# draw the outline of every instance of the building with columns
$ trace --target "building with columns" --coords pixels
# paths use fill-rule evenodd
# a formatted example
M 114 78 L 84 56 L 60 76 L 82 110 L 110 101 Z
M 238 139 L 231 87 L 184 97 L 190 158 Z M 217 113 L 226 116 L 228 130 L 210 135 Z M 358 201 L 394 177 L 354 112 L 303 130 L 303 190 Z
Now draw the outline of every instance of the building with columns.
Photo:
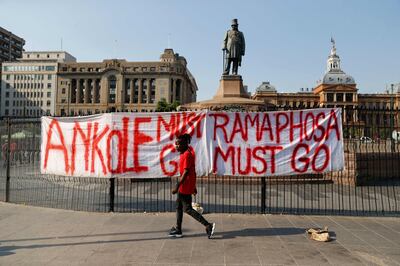
M 196 101 L 197 86 L 194 78 L 188 69 L 186 59 L 171 49 L 165 49 L 158 62 L 128 62 L 122 59 L 112 59 L 99 62 L 67 62 L 59 64 L 56 109 L 56 115 L 60 116 L 69 115 L 83 115 L 110 112 L 154 112 L 159 101 L 164 98 L 168 103 L 177 102 L 183 104 Z
M 2 117 L 6 116 L 15 117 L 37 117 L 43 115 L 55 115 L 55 107 L 57 78 L 58 64 L 62 62 L 75 62 L 76 60 L 73 56 L 66 52 L 62 51 L 30 51 L 22 53 L 22 58 L 15 62 L 3 62 L 2 67 L 1 87 L 0 116 Z
M 353 77 L 345 73 L 341 68 L 339 55 L 337 54 L 335 42 L 332 39 L 332 47 L 327 60 L 327 69 L 322 79 L 318 81 L 316 87 L 312 88 L 302 88 L 299 92 L 287 93 L 279 93 L 276 88 L 268 82 L 263 82 L 252 96 L 252 99 L 264 101 L 266 107 L 276 108 L 278 106 L 284 106 L 308 108 L 323 107 L 343 107 L 343 122 L 348 123 L 365 128 L 364 134 L 371 136 L 375 134 L 374 131 L 381 126 L 389 124 L 391 115 L 394 119 L 395 126 L 399 123 L 399 113 L 394 114 L 389 111 L 385 111 L 385 109 L 398 109 L 400 106 L 400 84 L 393 84 L 380 93 L 370 94 L 361 94 Z M 357 109 L 377 109 L 382 111 L 376 112 L 357 112 Z

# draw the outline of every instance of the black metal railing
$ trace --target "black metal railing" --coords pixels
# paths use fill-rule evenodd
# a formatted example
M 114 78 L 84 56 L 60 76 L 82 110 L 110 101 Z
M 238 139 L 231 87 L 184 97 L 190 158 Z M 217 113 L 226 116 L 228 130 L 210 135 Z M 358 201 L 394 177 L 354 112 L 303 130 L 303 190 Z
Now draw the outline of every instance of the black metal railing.
M 204 177 L 198 177 L 197 183 L 198 193 L 193 200 L 201 204 L 206 212 L 239 213 L 275 213 L 341 215 L 384 215 L 399 216 L 400 209 L 400 139 L 394 138 L 396 132 L 400 132 L 400 113 L 398 109 L 382 109 L 344 108 L 343 117 L 344 148 L 345 154 L 345 170 L 326 174 L 271 177 L 242 177 L 209 175 Z M 1 170 L 0 175 L 0 200 L 29 205 L 78 210 L 105 212 L 167 212 L 175 210 L 175 196 L 170 193 L 171 189 L 176 182 L 176 178 L 146 179 L 136 179 L 124 178 L 110 179 L 54 176 L 40 174 L 40 119 L 5 119 L 0 121 Z M 293 109 L 293 107 L 284 107 L 280 109 Z

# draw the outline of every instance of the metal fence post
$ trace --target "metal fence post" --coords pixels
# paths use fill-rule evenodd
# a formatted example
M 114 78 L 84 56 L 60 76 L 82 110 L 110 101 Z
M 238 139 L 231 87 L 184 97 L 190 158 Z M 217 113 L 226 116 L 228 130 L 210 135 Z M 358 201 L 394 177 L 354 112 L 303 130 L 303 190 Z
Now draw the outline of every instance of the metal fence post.
M 10 169 L 11 163 L 10 165 L 11 155 L 11 125 L 10 118 L 7 119 L 7 124 L 8 138 L 7 136 L 8 141 L 7 145 L 6 164 L 6 197 L 5 201 L 8 202 L 9 202 L 10 192 Z
M 109 198 L 110 202 L 109 203 L 109 212 L 114 212 L 114 208 L 115 192 L 115 178 L 110 178 L 109 181 L 110 179 L 110 183 Z
M 264 175 L 262 178 L 261 176 L 261 212 L 264 213 L 265 213 L 266 209 L 266 179 Z

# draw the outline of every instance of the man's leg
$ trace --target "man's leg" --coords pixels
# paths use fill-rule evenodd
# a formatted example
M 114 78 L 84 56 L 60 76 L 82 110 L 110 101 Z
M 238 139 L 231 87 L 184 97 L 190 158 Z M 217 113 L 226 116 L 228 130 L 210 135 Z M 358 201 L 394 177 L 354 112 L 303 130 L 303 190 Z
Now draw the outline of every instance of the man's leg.
M 235 75 L 237 75 L 238 71 L 238 60 L 236 59 L 234 60 L 233 61 L 232 74 Z
M 182 199 L 183 209 L 185 212 L 186 213 L 191 216 L 196 220 L 205 226 L 209 225 L 209 222 L 200 214 L 192 208 L 192 199 L 191 195 L 182 195 Z
M 176 221 L 177 219 L 176 225 L 176 229 L 180 231 L 181 231 L 182 227 L 183 213 L 183 204 L 182 199 L 180 193 L 177 194 L 176 205 Z
M 225 69 L 223 74 L 225 75 L 229 75 L 229 73 L 231 62 L 232 60 L 230 58 L 226 58 L 225 61 Z

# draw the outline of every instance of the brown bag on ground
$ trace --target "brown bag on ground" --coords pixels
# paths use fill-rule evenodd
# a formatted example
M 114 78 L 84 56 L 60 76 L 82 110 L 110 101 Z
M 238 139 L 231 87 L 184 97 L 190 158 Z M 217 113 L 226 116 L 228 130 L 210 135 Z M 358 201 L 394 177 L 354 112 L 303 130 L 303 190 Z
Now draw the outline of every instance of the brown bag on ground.
M 309 236 L 310 238 L 317 241 L 326 242 L 331 240 L 328 229 L 327 227 L 324 227 L 324 229 L 316 228 L 311 228 L 305 231 L 309 234 Z

